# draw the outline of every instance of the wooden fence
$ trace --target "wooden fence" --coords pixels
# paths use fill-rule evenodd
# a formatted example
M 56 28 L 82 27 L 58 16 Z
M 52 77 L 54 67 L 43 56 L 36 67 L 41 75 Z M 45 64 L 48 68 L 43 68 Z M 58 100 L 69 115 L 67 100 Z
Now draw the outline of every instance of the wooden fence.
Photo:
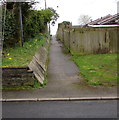
M 117 53 L 117 46 L 119 31 L 119 27 L 102 27 L 96 28 L 88 27 L 86 28 L 74 27 L 70 25 L 67 25 L 59 24 L 57 32 L 57 39 L 60 39 L 68 49 L 69 49 L 72 54 L 78 54 L 80 53 L 85 54 L 89 54 L 106 53 Z

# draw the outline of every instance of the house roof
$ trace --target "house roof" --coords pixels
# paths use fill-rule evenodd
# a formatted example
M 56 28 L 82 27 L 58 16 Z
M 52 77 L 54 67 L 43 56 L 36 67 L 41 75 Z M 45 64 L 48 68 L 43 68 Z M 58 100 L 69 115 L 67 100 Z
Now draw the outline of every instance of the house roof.
M 102 17 L 90 22 L 91 23 L 86 24 L 89 25 L 108 25 L 115 24 L 119 24 L 119 13 L 118 13 L 114 15 L 110 15 L 110 14 L 106 16 Z

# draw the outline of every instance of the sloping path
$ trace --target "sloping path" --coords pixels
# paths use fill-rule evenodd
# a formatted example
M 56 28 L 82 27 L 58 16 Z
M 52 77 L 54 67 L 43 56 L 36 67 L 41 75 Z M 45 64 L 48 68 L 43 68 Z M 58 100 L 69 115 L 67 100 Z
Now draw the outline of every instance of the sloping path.
M 13 99 L 26 98 L 56 98 L 75 97 L 109 97 L 113 96 L 113 97 L 117 96 L 117 91 L 116 87 L 107 87 L 109 88 L 103 87 L 96 87 L 88 86 L 84 84 L 82 84 L 82 79 L 79 75 L 79 71 L 77 67 L 71 59 L 71 56 L 63 53 L 62 48 L 62 44 L 55 39 L 55 37 L 54 36 L 51 42 L 50 55 L 50 59 L 48 69 L 48 82 L 46 87 L 41 89 L 36 90 L 32 90 L 12 91 L 3 91 L 3 97 L 4 99 L 9 98 Z

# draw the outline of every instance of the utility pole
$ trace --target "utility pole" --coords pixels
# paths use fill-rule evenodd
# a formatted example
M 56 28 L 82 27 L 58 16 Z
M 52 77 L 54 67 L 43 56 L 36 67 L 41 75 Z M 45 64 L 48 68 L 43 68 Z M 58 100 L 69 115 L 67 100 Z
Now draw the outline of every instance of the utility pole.
M 3 2 L 0 2 L 0 54 L 2 55 L 3 48 L 3 44 L 5 32 L 5 26 L 6 12 L 6 4 L 3 0 Z M 4 11 L 4 15 L 2 17 L 2 12 Z M 1 55 L 0 57 L 2 58 Z M 4 7 L 4 10 L 3 9 Z M 2 20 L 3 20 L 3 21 L 2 22 Z
M 5 19 L 6 19 L 6 3 L 5 2 L 3 3 L 3 8 L 4 8 L 3 25 L 1 28 L 3 27 L 3 29 L 2 29 L 2 36 L 3 36 L 3 39 L 2 40 L 4 40 L 4 32 L 6 31 L 4 29 L 5 29 Z M 2 16 L 2 12 L 1 12 L 1 16 Z M 1 8 L 1 11 L 2 11 L 2 8 Z M 2 23 L 1 24 L 2 25 Z M 2 20 L 2 19 L 1 20 Z M 2 22 L 2 21 L 1 21 Z
M 50 35 L 50 21 L 47 25 L 47 30 L 49 33 Z M 47 4 L 46 0 L 44 0 L 45 2 L 45 11 L 47 8 Z M 48 30 L 48 28 L 49 28 L 49 29 Z
M 50 28 L 51 30 L 50 25 L 50 21 L 49 23 L 49 36 L 51 32 L 51 31 Z
M 22 16 L 21 3 L 19 7 L 20 17 L 20 24 L 21 36 L 22 48 L 24 43 L 24 42 L 23 29 Z
M 44 0 L 45 2 L 45 8 L 46 10 L 47 6 L 46 0 Z

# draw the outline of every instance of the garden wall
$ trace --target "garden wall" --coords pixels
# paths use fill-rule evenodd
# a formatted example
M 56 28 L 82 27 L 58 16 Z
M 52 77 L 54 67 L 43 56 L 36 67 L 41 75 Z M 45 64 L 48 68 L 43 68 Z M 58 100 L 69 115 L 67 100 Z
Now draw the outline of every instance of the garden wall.
M 34 87 L 34 83 L 35 81 L 33 73 L 28 71 L 29 68 L 27 67 L 12 67 L 6 68 L 8 67 L 4 68 L 6 67 L 2 68 L 2 83 L 3 89 L 6 88 L 18 88 L 22 87 L 26 88 L 30 87 Z
M 3 89 L 6 88 L 17 88 L 21 87 L 26 88 L 32 87 L 32 88 L 34 87 L 34 83 L 36 80 L 37 79 L 42 85 L 46 77 L 47 73 L 48 59 L 48 55 L 49 47 L 50 43 L 49 38 L 48 38 L 44 46 L 40 47 L 38 52 L 34 55 L 32 60 L 28 66 L 29 67 L 7 67 L 2 68 L 2 83 Z
M 74 27 L 70 25 L 67 25 L 59 24 L 57 32 L 57 39 L 60 39 L 64 44 L 70 51 L 71 53 L 76 54 L 82 53 L 87 54 L 107 53 L 116 53 L 117 51 L 117 42 L 118 36 L 117 38 L 119 31 L 119 27 L 102 27 L 96 28 L 88 27 L 86 28 Z
M 48 59 L 49 47 L 50 43 L 49 39 L 51 38 L 47 39 L 47 40 L 44 46 L 42 48 L 41 46 L 39 50 L 35 55 L 34 57 L 33 55 L 33 58 L 29 65 L 28 66 L 31 71 L 33 71 L 33 73 L 37 79 L 42 85 L 43 83 L 46 78 L 47 73 Z

